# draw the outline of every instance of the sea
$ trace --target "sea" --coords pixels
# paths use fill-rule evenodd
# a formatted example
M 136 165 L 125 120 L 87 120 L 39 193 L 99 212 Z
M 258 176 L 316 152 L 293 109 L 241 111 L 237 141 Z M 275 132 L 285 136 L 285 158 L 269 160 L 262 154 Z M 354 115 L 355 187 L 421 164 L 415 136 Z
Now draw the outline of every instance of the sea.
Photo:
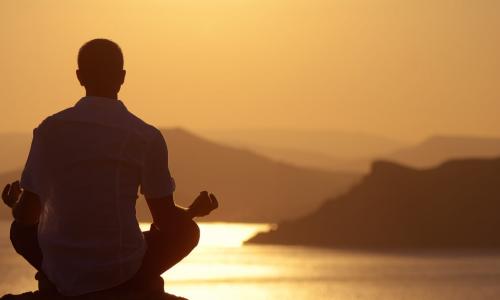
M 341 251 L 329 249 L 296 246 L 258 245 L 245 245 L 244 241 L 259 232 L 270 230 L 272 224 L 214 223 L 201 223 L 201 243 L 186 259 L 164 274 L 166 291 L 193 300 L 284 300 L 289 299 L 312 300 L 352 300 L 356 299 L 417 300 L 447 299 L 452 300 L 481 299 L 500 299 L 500 254 L 488 253 L 426 253 L 380 254 Z M 36 289 L 34 270 L 13 251 L 8 240 L 9 223 L 0 221 L 0 295 L 8 293 L 20 293 Z M 140 224 L 146 228 L 148 224 Z

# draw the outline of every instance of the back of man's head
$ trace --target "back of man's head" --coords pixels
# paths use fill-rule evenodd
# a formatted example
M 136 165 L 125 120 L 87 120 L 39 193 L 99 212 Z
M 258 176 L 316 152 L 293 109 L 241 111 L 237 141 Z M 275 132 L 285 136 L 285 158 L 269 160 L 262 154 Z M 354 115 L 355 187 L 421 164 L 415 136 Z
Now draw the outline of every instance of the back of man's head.
M 78 58 L 78 66 L 80 70 L 97 71 L 118 71 L 123 69 L 124 61 L 122 52 L 119 46 L 113 41 L 106 39 L 93 39 L 82 46 L 79 51 Z
M 123 55 L 120 47 L 113 41 L 106 39 L 93 39 L 82 46 L 79 51 L 78 56 L 78 77 L 81 84 L 87 88 L 96 89 L 115 89 L 120 87 L 123 82 L 124 76 L 124 69 L 123 71 L 124 62 Z

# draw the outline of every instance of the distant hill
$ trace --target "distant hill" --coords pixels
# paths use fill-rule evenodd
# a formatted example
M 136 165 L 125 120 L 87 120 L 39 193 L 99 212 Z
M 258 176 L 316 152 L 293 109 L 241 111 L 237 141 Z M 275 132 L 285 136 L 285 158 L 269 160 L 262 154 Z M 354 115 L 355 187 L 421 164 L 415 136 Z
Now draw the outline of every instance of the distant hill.
M 245 148 L 278 161 L 293 165 L 333 171 L 368 172 L 373 161 L 378 160 L 388 160 L 418 168 L 432 167 L 451 159 L 480 158 L 488 158 L 500 156 L 500 138 L 490 137 L 460 136 L 433 136 L 416 145 L 408 146 L 401 142 L 378 136 L 363 133 L 322 130 L 282 130 L 234 129 L 236 130 L 202 131 L 205 135 L 217 141 L 231 145 Z
M 360 159 L 348 161 L 344 163 L 340 162 L 334 167 L 329 169 L 357 171 L 360 172 L 368 172 L 371 164 L 373 160 L 387 160 L 418 168 L 428 168 L 442 163 L 448 160 L 453 159 L 482 158 L 491 158 L 500 156 L 500 138 L 495 138 L 467 136 L 435 136 L 429 138 L 418 144 L 413 146 L 403 148 L 397 151 L 370 158 Z
M 483 249 L 500 248 L 500 219 L 498 213 L 500 209 L 500 159 L 472 159 L 451 161 L 431 169 L 419 170 L 384 161 L 374 163 L 371 172 L 360 183 L 347 193 L 326 202 L 315 212 L 293 221 L 281 223 L 276 231 L 256 236 L 249 243 L 296 244 L 355 249 L 422 249 L 457 248 L 466 249 L 479 248 Z
M 346 158 L 337 157 L 319 152 L 306 150 L 288 148 L 268 147 L 251 147 L 252 150 L 259 154 L 277 161 L 292 165 L 325 170 L 339 170 L 339 166 L 346 164 Z
M 249 151 L 225 146 L 212 142 L 181 129 L 162 130 L 169 148 L 170 167 L 177 184 L 177 189 L 175 196 L 177 202 L 187 206 L 201 190 L 206 189 L 212 191 L 219 197 L 222 207 L 206 220 L 272 222 L 295 217 L 314 210 L 324 198 L 331 194 L 335 195 L 346 191 L 360 176 L 350 173 L 338 173 L 293 166 L 266 158 Z M 139 198 L 137 209 L 139 218 L 144 221 L 149 219 L 149 212 L 144 200 Z M 17 178 L 20 171 L 16 171 L 0 176 L 0 184 Z
M 375 135 L 359 132 L 353 132 L 330 130 L 318 130 L 270 129 L 230 129 L 226 130 L 201 130 L 200 133 L 214 140 L 235 146 L 257 150 L 261 154 L 269 155 L 271 157 L 276 157 L 275 153 L 280 150 L 280 159 L 289 162 L 294 162 L 299 152 L 305 153 L 310 152 L 323 156 L 328 162 L 329 158 L 336 158 L 345 160 L 356 159 L 362 157 L 372 157 L 395 151 L 405 146 L 405 144 L 399 141 Z M 306 164 L 309 159 L 306 156 Z M 302 160 L 297 163 L 303 164 Z M 299 158 L 304 156 L 300 154 Z
M 436 136 L 430 138 L 415 146 L 402 149 L 388 156 L 390 160 L 416 167 L 429 167 L 437 165 L 447 160 L 453 159 L 476 158 L 491 158 L 500 156 L 500 138 L 489 138 L 461 136 Z

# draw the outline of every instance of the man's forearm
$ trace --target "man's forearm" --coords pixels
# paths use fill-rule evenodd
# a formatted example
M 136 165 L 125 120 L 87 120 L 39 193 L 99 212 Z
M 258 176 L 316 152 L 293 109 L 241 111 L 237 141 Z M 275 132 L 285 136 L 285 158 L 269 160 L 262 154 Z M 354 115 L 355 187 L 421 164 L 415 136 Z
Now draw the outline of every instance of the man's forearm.
M 167 228 L 171 225 L 176 223 L 189 221 L 193 219 L 194 216 L 190 210 L 177 205 L 175 203 L 173 199 L 173 195 L 163 198 L 154 199 L 150 199 L 146 198 L 146 200 L 152 215 L 154 224 L 160 228 Z
M 183 207 L 176 204 L 176 208 L 178 211 L 177 213 L 181 215 L 184 215 L 186 218 L 193 219 L 196 217 L 190 209 L 188 208 Z

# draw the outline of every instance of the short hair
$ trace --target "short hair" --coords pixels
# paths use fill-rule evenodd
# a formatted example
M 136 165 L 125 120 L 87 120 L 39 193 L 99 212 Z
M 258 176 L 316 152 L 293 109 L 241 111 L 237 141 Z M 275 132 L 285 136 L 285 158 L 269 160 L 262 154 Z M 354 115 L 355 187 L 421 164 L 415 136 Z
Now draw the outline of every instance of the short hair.
M 123 69 L 124 61 L 122 51 L 118 44 L 108 39 L 93 39 L 84 44 L 80 49 L 78 55 L 78 67 L 80 70 L 91 71 L 110 71 L 121 70 Z

